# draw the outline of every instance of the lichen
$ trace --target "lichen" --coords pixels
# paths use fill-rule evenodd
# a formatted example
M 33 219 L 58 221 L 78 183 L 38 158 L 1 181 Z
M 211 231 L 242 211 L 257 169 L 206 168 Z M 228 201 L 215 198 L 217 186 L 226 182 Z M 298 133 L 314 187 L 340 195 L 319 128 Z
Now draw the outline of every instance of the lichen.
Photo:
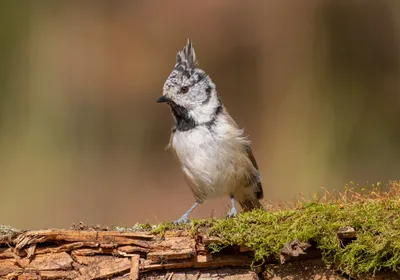
M 20 230 L 13 228 L 7 225 L 0 225 L 0 242 L 3 242 L 9 240 L 11 237 L 20 232 Z
M 6 235 L 16 233 L 20 231 L 18 230 L 13 228 L 7 225 L 0 225 L 0 235 Z

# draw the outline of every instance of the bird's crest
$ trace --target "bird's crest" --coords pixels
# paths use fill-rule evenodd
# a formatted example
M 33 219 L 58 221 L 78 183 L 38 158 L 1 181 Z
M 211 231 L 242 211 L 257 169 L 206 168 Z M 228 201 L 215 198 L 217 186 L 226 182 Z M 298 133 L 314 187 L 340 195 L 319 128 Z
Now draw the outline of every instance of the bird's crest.
M 192 43 L 190 39 L 188 39 L 186 45 L 182 50 L 177 53 L 176 62 L 176 66 L 182 66 L 186 69 L 192 69 L 197 67 L 198 66 L 198 62 L 196 59 L 195 51 L 193 47 Z

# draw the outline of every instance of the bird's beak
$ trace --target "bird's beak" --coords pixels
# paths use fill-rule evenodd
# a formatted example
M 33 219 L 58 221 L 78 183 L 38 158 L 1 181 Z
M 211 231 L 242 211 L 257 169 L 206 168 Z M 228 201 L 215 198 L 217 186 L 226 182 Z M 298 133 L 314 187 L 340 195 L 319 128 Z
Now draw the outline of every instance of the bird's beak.
M 156 100 L 157 103 L 161 103 L 170 101 L 170 98 L 169 98 L 164 95 L 162 96 Z

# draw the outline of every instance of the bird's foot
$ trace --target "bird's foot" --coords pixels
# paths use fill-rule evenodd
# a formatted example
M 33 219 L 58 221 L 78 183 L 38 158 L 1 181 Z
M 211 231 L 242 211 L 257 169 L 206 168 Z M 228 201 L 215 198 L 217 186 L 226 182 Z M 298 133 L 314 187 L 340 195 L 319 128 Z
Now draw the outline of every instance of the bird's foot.
M 237 215 L 237 211 L 236 208 L 231 208 L 230 212 L 226 215 L 226 218 L 232 218 L 236 216 Z
M 176 225 L 182 224 L 186 224 L 190 222 L 190 220 L 189 220 L 187 215 L 184 215 L 182 216 L 178 219 L 173 222 Z

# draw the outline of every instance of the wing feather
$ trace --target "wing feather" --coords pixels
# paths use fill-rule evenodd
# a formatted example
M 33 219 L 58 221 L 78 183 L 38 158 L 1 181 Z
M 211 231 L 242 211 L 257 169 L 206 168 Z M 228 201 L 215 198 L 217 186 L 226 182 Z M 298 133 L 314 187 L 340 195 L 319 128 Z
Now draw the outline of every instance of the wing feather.
M 245 149 L 248 157 L 256 170 L 259 171 L 259 169 L 258 165 L 254 156 L 251 148 L 250 145 L 246 145 Z M 256 196 L 258 199 L 262 199 L 264 195 L 263 193 L 262 184 L 259 176 L 256 176 Z

